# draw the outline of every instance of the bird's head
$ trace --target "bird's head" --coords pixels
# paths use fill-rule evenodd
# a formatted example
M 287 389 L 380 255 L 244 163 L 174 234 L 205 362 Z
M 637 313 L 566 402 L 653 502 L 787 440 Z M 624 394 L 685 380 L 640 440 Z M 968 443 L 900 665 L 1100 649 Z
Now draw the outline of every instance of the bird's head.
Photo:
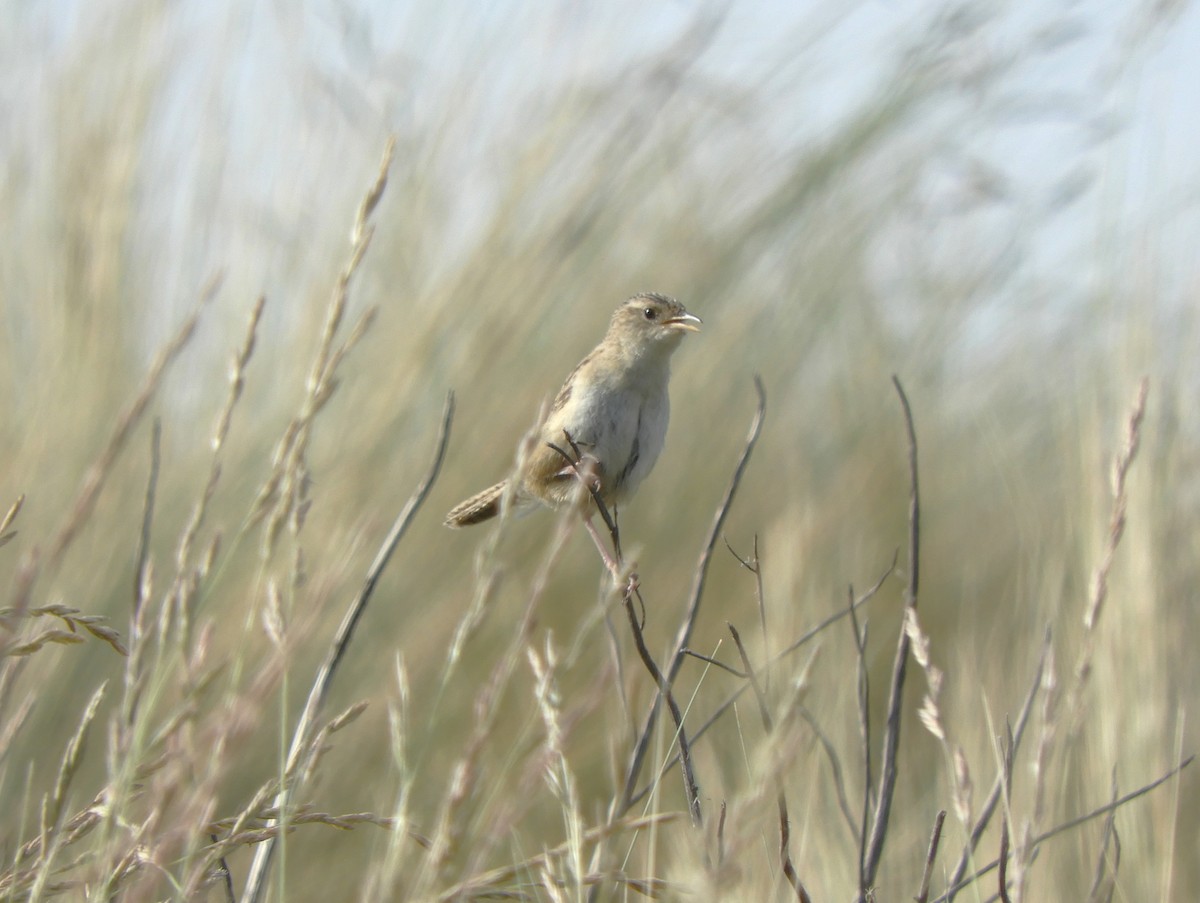
M 629 350 L 646 351 L 656 347 L 668 352 L 674 350 L 685 333 L 698 331 L 702 320 L 688 312 L 680 302 L 666 295 L 648 292 L 635 295 L 622 304 L 614 313 L 608 336 L 614 337 Z

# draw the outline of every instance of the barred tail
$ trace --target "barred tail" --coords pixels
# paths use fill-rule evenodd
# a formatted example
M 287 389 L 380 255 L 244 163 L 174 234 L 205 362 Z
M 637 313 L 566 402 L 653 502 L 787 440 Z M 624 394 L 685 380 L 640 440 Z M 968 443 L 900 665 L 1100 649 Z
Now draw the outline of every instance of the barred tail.
M 506 480 L 478 493 L 455 506 L 446 516 L 444 525 L 451 528 L 458 528 L 483 522 L 499 514 L 501 499 L 506 487 Z

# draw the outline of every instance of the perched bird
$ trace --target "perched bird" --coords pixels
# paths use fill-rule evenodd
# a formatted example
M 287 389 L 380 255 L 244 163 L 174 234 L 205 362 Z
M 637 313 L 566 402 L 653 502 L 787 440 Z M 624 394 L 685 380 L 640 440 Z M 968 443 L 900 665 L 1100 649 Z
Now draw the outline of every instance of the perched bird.
M 658 293 L 641 293 L 625 301 L 615 312 L 603 341 L 577 365 L 555 397 L 528 454 L 524 455 L 512 477 L 511 502 L 514 508 L 527 508 L 539 503 L 556 508 L 576 501 L 584 506 L 585 524 L 604 553 L 591 522 L 590 494 L 581 488 L 581 479 L 587 480 L 610 509 L 629 498 L 653 467 L 663 447 L 669 416 L 668 380 L 670 359 L 686 332 L 697 331 L 701 320 L 674 299 Z M 510 491 L 506 479 L 463 501 L 448 513 L 444 524 L 455 528 L 480 523 L 500 513 L 502 501 Z M 552 445 L 565 450 L 576 464 L 569 462 Z

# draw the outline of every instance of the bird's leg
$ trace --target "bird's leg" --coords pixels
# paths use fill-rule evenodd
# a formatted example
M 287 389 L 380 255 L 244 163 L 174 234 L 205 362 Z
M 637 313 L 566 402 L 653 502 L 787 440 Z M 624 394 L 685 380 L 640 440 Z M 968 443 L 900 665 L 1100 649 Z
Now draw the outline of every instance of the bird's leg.
M 619 547 L 615 556 L 608 551 L 603 534 L 592 521 L 595 512 L 589 511 L 583 517 L 584 524 L 599 552 L 605 565 L 613 579 L 615 586 L 621 587 L 624 597 L 630 597 L 640 589 L 639 577 L 636 571 L 636 562 L 628 572 L 624 572 Z
M 602 480 L 599 460 L 594 456 L 581 450 L 579 445 L 565 428 L 563 433 L 574 455 L 573 459 L 564 449 L 552 443 L 547 443 L 568 463 L 559 473 L 562 477 L 572 473 L 579 482 L 579 501 L 582 506 L 584 524 L 616 586 L 624 585 L 624 593 L 628 598 L 639 589 L 638 576 L 633 570 L 623 579 L 622 568 L 622 558 L 615 509 L 610 513 L 601 496 Z M 609 530 L 615 554 L 610 553 L 598 528 L 593 524 L 592 519 L 598 511 Z M 596 505 L 594 509 L 587 505 L 585 500 L 589 493 Z
M 621 581 L 621 570 L 619 561 L 611 554 L 606 547 L 604 539 L 592 520 L 593 514 L 589 510 L 583 517 L 584 525 L 601 555 L 605 565 L 612 575 L 615 583 Z
M 619 519 L 619 513 L 615 502 L 610 513 L 604 507 L 600 507 L 600 512 L 608 527 L 610 532 L 613 548 L 618 559 L 623 559 L 618 523 Z

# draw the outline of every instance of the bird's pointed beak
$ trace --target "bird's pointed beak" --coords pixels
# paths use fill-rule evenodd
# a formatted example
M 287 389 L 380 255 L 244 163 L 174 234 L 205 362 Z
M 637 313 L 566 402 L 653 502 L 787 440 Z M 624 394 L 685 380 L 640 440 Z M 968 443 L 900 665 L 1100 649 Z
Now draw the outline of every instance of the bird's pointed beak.
M 686 331 L 698 332 L 703 320 L 698 317 L 689 313 L 685 313 L 678 316 L 670 318 L 664 321 L 664 325 Z

